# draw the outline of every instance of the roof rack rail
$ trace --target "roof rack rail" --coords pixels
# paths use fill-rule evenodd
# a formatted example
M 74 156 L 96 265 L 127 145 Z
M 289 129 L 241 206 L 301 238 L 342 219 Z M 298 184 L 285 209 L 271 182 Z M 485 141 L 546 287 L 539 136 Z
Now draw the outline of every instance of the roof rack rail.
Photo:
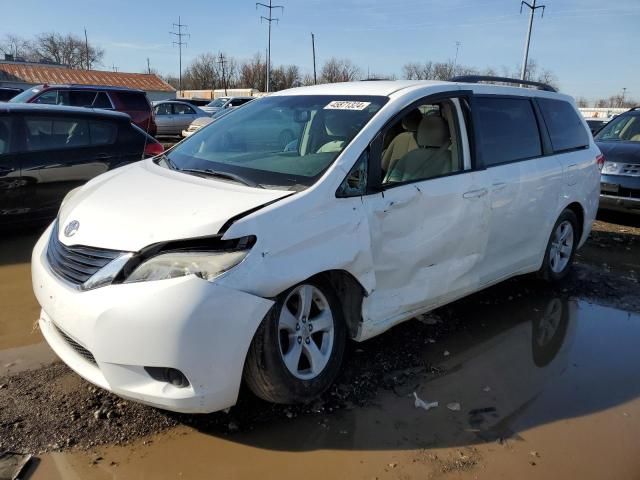
M 467 75 L 463 76 L 459 76 L 453 77 L 448 81 L 455 82 L 473 83 L 486 82 L 497 82 L 533 86 L 543 91 L 558 92 L 555 88 L 548 84 L 540 82 L 495 76 L 471 75 Z

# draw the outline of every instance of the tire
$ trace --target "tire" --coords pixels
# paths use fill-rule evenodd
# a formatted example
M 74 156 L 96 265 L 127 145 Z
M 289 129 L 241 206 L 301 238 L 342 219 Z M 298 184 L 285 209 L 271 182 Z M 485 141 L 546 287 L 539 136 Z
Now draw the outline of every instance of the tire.
M 252 341 L 245 364 L 244 373 L 245 383 L 255 395 L 270 402 L 288 404 L 309 402 L 326 390 L 333 382 L 340 370 L 345 348 L 347 332 L 339 300 L 330 284 L 324 280 L 313 279 L 301 283 L 279 295 L 275 304 L 262 321 Z M 305 304 L 304 298 L 310 298 L 307 309 L 299 308 Z
M 563 345 L 567 332 L 569 320 L 569 308 L 567 302 L 557 298 L 553 298 L 544 309 L 544 313 L 542 317 L 537 317 L 532 323 L 532 351 L 534 364 L 539 368 L 543 368 L 552 362 L 555 358 Z
M 565 209 L 556 222 L 552 230 L 547 246 L 542 266 L 538 273 L 539 277 L 549 282 L 557 282 L 565 278 L 569 272 L 571 268 L 579 240 L 579 231 L 577 217 L 571 210 Z

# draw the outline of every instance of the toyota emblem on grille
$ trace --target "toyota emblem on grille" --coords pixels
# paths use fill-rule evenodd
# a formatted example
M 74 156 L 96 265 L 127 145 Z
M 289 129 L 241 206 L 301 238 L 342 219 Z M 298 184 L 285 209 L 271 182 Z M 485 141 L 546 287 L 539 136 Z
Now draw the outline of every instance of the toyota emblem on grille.
M 67 237 L 72 237 L 78 230 L 80 225 L 78 221 L 74 220 L 69 223 L 66 226 L 64 230 L 64 235 Z

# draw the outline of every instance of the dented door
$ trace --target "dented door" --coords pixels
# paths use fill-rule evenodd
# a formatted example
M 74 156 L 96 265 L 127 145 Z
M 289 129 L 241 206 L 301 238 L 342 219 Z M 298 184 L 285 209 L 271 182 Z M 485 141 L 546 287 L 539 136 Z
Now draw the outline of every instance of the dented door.
M 387 189 L 382 193 L 364 198 L 370 226 L 373 263 L 376 283 L 375 291 L 364 301 L 364 323 L 374 330 L 387 328 L 397 321 L 404 319 L 411 313 L 444 303 L 477 288 L 479 281 L 478 266 L 483 258 L 488 238 L 489 198 L 485 171 L 470 171 L 450 176 L 433 179 Z

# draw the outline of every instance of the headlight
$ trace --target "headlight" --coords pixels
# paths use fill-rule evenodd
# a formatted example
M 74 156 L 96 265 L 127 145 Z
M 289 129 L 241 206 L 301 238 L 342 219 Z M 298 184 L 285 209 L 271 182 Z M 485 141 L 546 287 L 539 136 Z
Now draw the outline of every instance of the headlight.
M 189 275 L 195 275 L 206 280 L 211 281 L 238 264 L 245 258 L 249 250 L 239 250 L 241 251 L 213 252 L 181 252 L 161 254 L 147 260 L 137 267 L 124 283 L 169 279 Z
M 614 162 L 605 161 L 602 171 L 602 173 L 618 173 L 619 169 L 619 167 L 618 163 Z

